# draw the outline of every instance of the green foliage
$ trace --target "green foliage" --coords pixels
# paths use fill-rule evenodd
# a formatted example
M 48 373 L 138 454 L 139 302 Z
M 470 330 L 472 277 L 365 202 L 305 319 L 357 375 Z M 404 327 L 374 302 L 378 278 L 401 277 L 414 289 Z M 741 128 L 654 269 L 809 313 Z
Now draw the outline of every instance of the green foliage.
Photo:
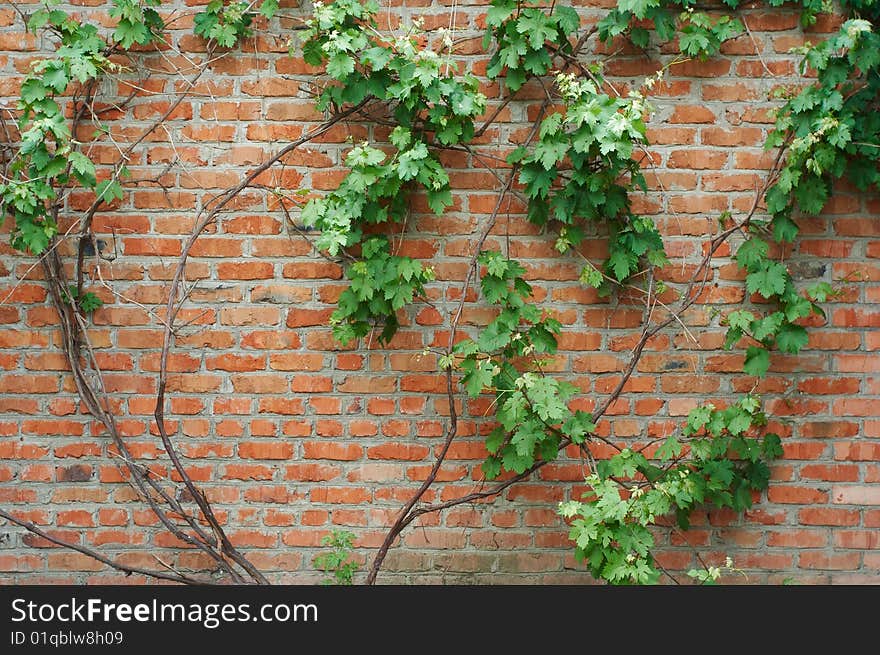
M 554 220 L 561 230 L 555 246 L 562 253 L 583 241 L 584 222 L 602 221 L 610 232 L 609 257 L 604 267 L 611 278 L 622 281 L 638 270 L 640 261 L 644 258 L 653 265 L 662 265 L 667 260 L 659 233 L 650 219 L 632 215 L 628 192 L 636 187 L 644 188 L 644 179 L 632 153 L 646 143 L 643 116 L 647 108 L 641 95 L 634 93 L 625 98 L 609 95 L 600 88 L 602 81 L 597 68 L 587 78 L 559 73 L 554 80 L 564 108 L 546 116 L 541 124 L 536 145 L 517 148 L 508 158 L 508 163 L 520 166 L 519 180 L 529 201 L 528 218 L 540 226 Z M 507 86 L 515 92 L 527 78 L 546 74 L 552 62 L 550 53 L 570 54 L 571 50 L 570 35 L 578 26 L 578 21 L 568 15 L 568 8 L 558 7 L 550 14 L 507 0 L 494 0 L 487 19 L 487 39 L 494 35 L 498 45 L 486 73 L 491 79 L 506 71 Z M 596 286 L 601 286 L 604 278 L 592 269 L 585 270 L 586 278 Z
M 369 97 L 388 103 L 394 110 L 394 119 L 400 127 L 408 131 L 413 143 L 422 142 L 430 146 L 432 138 L 443 147 L 471 141 L 474 133 L 474 119 L 485 109 L 485 98 L 478 90 L 478 79 L 470 73 L 460 75 L 440 53 L 419 45 L 420 30 L 415 24 L 406 34 L 387 40 L 378 37 L 374 17 L 379 5 L 371 1 L 362 4 L 356 0 L 338 0 L 326 5 L 317 6 L 302 35 L 302 54 L 307 63 L 326 66 L 327 75 L 338 83 L 326 85 L 318 98 L 318 109 L 360 102 Z M 448 205 L 444 185 L 436 179 L 433 184 L 434 206 Z
M 736 37 L 744 32 L 744 27 L 739 20 L 728 16 L 723 16 L 714 21 L 705 13 L 693 11 L 690 9 L 680 15 L 680 29 L 679 46 L 681 53 L 693 57 L 705 59 L 719 52 L 722 44 L 726 41 Z
M 494 39 L 496 49 L 488 64 L 487 75 L 491 80 L 504 73 L 507 86 L 511 91 L 517 91 L 529 77 L 546 75 L 551 69 L 554 54 L 568 55 L 573 51 L 570 37 L 576 33 L 580 25 L 580 17 L 573 8 L 565 6 L 555 6 L 548 14 L 542 9 L 527 6 L 530 2 L 519 0 L 492 0 L 486 19 L 487 29 L 484 39 L 484 48 L 488 48 Z
M 75 305 L 83 314 L 88 314 L 92 313 L 103 305 L 103 301 L 97 295 L 92 292 L 87 292 L 79 293 L 75 285 L 70 285 L 66 291 L 62 296 L 63 301 L 67 304 Z
M 795 208 L 808 215 L 818 214 L 827 202 L 833 180 L 845 176 L 860 189 L 877 188 L 880 181 L 880 121 L 876 109 L 880 96 L 880 38 L 875 25 L 865 19 L 853 18 L 843 23 L 837 34 L 817 45 L 802 48 L 804 67 L 809 66 L 817 71 L 816 82 L 792 96 L 778 112 L 775 128 L 767 138 L 766 148 L 787 145 L 788 158 L 777 182 L 767 193 L 768 210 L 776 221 L 786 221 Z M 790 242 L 797 233 L 791 228 L 781 236 Z M 864 3 L 873 7 L 876 3 Z
M 325 573 L 325 577 L 321 582 L 325 585 L 352 585 L 354 575 L 359 568 L 359 564 L 352 560 L 352 551 L 355 535 L 349 531 L 339 530 L 334 530 L 329 534 L 324 536 L 321 541 L 321 545 L 331 549 L 315 556 L 313 563 L 317 568 Z
M 337 308 L 330 317 L 334 335 L 340 342 L 347 343 L 357 338 L 365 336 L 372 330 L 377 320 L 381 319 L 385 325 L 379 334 L 379 340 L 386 343 L 393 337 L 399 325 L 396 313 L 424 292 L 424 284 L 434 279 L 433 269 L 424 267 L 418 262 L 408 257 L 391 255 L 388 239 L 383 236 L 374 236 L 362 243 L 363 258 L 347 267 L 346 275 L 352 284 L 340 295 Z
M 117 21 L 110 43 L 101 37 L 95 25 L 81 23 L 50 4 L 32 14 L 27 27 L 31 31 L 47 30 L 57 37 L 59 44 L 54 57 L 35 61 L 21 88 L 18 125 L 21 135 L 21 144 L 9 169 L 11 175 L 0 187 L 0 212 L 10 212 L 15 220 L 10 242 L 14 248 L 36 254 L 44 252 L 57 233 L 57 220 L 52 206 L 58 197 L 58 190 L 72 184 L 94 191 L 98 197 L 107 200 L 121 196 L 121 187 L 116 179 L 98 182 L 94 163 L 77 146 L 58 98 L 73 84 L 84 85 L 95 80 L 105 71 L 115 67 L 108 57 L 111 52 L 149 45 L 159 39 L 164 24 L 153 7 L 160 5 L 158 0 L 114 0 L 109 14 Z
M 112 39 L 124 49 L 129 49 L 136 45 L 144 46 L 156 41 L 164 28 L 164 22 L 153 7 L 161 6 L 161 0 L 114 0 L 113 5 L 109 12 L 111 17 L 115 19 L 117 23 Z
M 636 187 L 644 188 L 644 179 L 633 156 L 634 151 L 646 143 L 643 116 L 646 109 L 642 96 L 634 92 L 628 98 L 612 97 L 600 89 L 596 81 L 576 78 L 572 75 L 557 74 L 556 84 L 564 104 L 562 111 L 548 114 L 541 124 L 536 145 L 530 150 L 521 146 L 508 157 L 508 163 L 521 165 L 519 179 L 529 200 L 528 217 L 534 224 L 545 225 L 551 220 L 561 227 L 556 246 L 561 253 L 580 244 L 584 234 L 584 223 L 602 221 L 610 232 L 609 255 L 605 268 L 611 278 L 622 282 L 638 270 L 640 262 L 645 259 L 652 265 L 662 266 L 666 261 L 662 239 L 651 218 L 633 215 L 628 193 Z M 587 270 L 586 275 L 601 284 L 595 274 Z
M 747 271 L 746 287 L 749 292 L 767 300 L 775 301 L 780 309 L 758 317 L 752 311 L 737 310 L 730 313 L 725 320 L 728 328 L 725 340 L 725 348 L 732 349 L 745 335 L 757 343 L 748 346 L 745 359 L 744 370 L 747 374 L 761 377 L 765 375 L 770 365 L 769 349 L 775 347 L 782 352 L 795 354 L 808 344 L 807 330 L 796 322 L 814 313 L 822 313 L 821 308 L 813 302 L 809 293 L 805 295 L 798 291 L 788 270 L 783 264 L 772 260 L 768 242 L 758 236 L 753 236 L 741 245 L 737 253 L 737 263 Z M 817 296 L 827 297 L 826 285 L 815 288 L 813 298 Z
M 229 2 L 222 0 L 212 0 L 194 18 L 194 32 L 208 41 L 216 43 L 220 47 L 229 48 L 235 46 L 243 39 L 252 36 L 252 24 L 257 15 L 261 15 L 267 18 L 272 18 L 277 10 L 279 5 L 278 0 L 265 0 L 256 7 L 256 3 L 240 0 Z
M 82 23 L 70 17 L 63 11 L 46 6 L 32 14 L 27 28 L 34 31 L 43 30 L 53 32 L 60 42 L 55 57 L 35 61 L 22 84 L 20 100 L 17 107 L 20 113 L 18 124 L 21 135 L 20 147 L 9 168 L 9 176 L 0 187 L 0 211 L 11 213 L 15 221 L 10 240 L 14 248 L 36 254 L 44 252 L 57 232 L 57 220 L 51 208 L 58 195 L 58 188 L 75 182 L 86 189 L 94 189 L 96 184 L 95 166 L 88 157 L 76 149 L 64 111 L 56 98 L 65 92 L 70 84 L 85 84 L 97 78 L 104 69 L 112 66 L 107 56 L 111 47 L 99 34 L 96 26 Z M 154 10 L 145 9 L 123 0 L 117 0 L 111 10 L 124 25 L 140 12 L 145 34 L 137 43 L 146 44 L 154 38 L 153 29 L 158 26 Z M 119 37 L 117 45 L 125 49 L 129 37 Z
M 366 143 L 354 146 L 345 159 L 350 172 L 335 192 L 309 202 L 303 210 L 302 222 L 321 231 L 316 245 L 334 256 L 360 244 L 360 261 L 348 266 L 346 273 L 352 284 L 342 295 L 333 319 L 335 337 L 345 343 L 369 333 L 376 324 L 384 326 L 378 338 L 387 343 L 398 329 L 396 313 L 423 291 L 423 284 L 433 279 L 433 271 L 407 257 L 391 255 L 389 242 L 383 238 L 364 239 L 364 226 L 405 221 L 413 189 L 424 190 L 429 207 L 440 215 L 452 202 L 449 179 L 435 152 L 435 146 L 450 146 L 469 141 L 474 135 L 474 118 L 485 110 L 485 97 L 479 92 L 477 79 L 472 75 L 456 76 L 438 52 L 419 47 L 418 28 L 389 42 L 376 36 L 374 16 L 378 5 L 350 0 L 342 0 L 317 7 L 303 34 L 303 55 L 308 63 L 326 66 L 327 75 L 339 83 L 326 86 L 317 99 L 319 109 L 375 98 L 391 105 L 398 125 L 389 138 L 395 150 L 391 155 Z
M 660 42 L 670 42 L 677 36 L 679 49 L 683 55 L 704 60 L 718 54 L 724 42 L 742 35 L 745 29 L 741 21 L 730 16 L 721 16 L 715 20 L 707 14 L 695 10 L 696 3 L 692 0 L 618 0 L 617 6 L 605 15 L 598 23 L 600 39 L 608 43 L 617 36 L 626 36 L 637 47 L 648 48 L 652 32 Z M 804 26 L 813 25 L 819 13 L 830 13 L 832 6 L 828 0 L 794 0 L 801 8 L 801 22 Z M 735 11 L 743 4 L 741 0 L 724 0 L 724 4 Z M 775 7 L 781 6 L 787 0 L 769 0 L 768 5 Z M 650 32 L 645 24 L 654 26 Z
M 499 315 L 474 339 L 466 339 L 457 344 L 454 351 L 462 375 L 461 382 L 470 397 L 475 397 L 490 389 L 496 396 L 496 418 L 499 425 L 486 441 L 490 455 L 482 466 L 486 478 L 496 478 L 503 470 L 521 473 L 539 461 L 555 459 L 564 429 L 580 444 L 595 427 L 589 415 L 580 411 L 572 412 L 566 404 L 576 391 L 575 386 L 541 374 L 539 356 L 556 352 L 560 322 L 541 313 L 539 309 L 527 301 L 533 289 L 522 276 L 525 270 L 520 264 L 494 251 L 483 251 L 478 260 L 485 270 L 481 278 L 481 290 L 486 301 L 499 308 Z M 512 364 L 516 360 L 532 360 L 534 370 L 520 371 Z
M 817 45 L 802 48 L 803 62 L 817 71 L 817 81 L 789 97 L 777 114 L 776 123 L 765 144 L 766 148 L 787 147 L 787 158 L 774 184 L 768 189 L 765 199 L 771 219 L 768 225 L 758 225 L 755 231 L 770 232 L 777 243 L 792 243 L 799 232 L 794 215 L 817 215 L 829 200 L 833 181 L 844 176 L 862 190 L 880 185 L 880 115 L 877 111 L 880 101 L 880 38 L 873 23 L 861 18 L 853 18 L 843 24 L 837 34 Z M 746 286 L 748 291 L 775 302 L 780 309 L 758 319 L 749 312 L 735 312 L 728 317 L 727 348 L 731 347 L 745 335 L 759 343 L 748 346 L 744 370 L 751 375 L 764 376 L 770 364 L 768 349 L 774 346 L 783 352 L 795 354 L 807 345 L 808 335 L 805 328 L 796 322 L 812 313 L 823 314 L 818 304 L 828 297 L 831 288 L 826 284 L 804 292 L 797 290 L 787 267 L 769 257 L 770 244 L 756 233 L 739 247 L 737 262 L 747 271 Z M 878 2 L 859 2 L 858 9 L 877 17 Z
M 688 529 L 690 513 L 698 506 L 704 504 L 741 511 L 751 506 L 753 493 L 766 489 L 770 473 L 766 461 L 782 455 L 779 437 L 773 434 L 755 435 L 766 422 L 757 397 L 747 396 L 724 410 L 710 405 L 699 407 L 691 411 L 680 433 L 667 438 L 650 458 L 645 450 L 635 451 L 626 447 L 608 460 L 599 462 L 595 472 L 586 478 L 590 490 L 581 501 L 560 503 L 559 514 L 570 521 L 570 537 L 576 544 L 576 557 L 585 563 L 595 577 L 616 584 L 652 584 L 658 582 L 661 572 L 652 555 L 655 539 L 649 528 L 662 516 L 673 514 L 682 529 Z M 711 572 L 705 577 L 695 574 L 699 580 L 714 579 Z

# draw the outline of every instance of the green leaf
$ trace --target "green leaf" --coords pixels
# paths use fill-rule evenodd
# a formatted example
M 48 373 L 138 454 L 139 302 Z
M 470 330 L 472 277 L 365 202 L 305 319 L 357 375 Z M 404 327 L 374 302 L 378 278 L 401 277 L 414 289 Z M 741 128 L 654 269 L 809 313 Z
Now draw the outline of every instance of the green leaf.
M 666 440 L 658 449 L 655 456 L 662 461 L 668 461 L 680 455 L 683 450 L 683 446 L 676 437 L 675 435 L 671 435 Z
M 549 190 L 557 174 L 555 168 L 547 170 L 540 164 L 535 163 L 524 165 L 519 175 L 519 181 L 525 186 L 527 195 L 531 198 L 546 198 Z
M 559 112 L 548 115 L 542 122 L 539 131 L 539 139 L 543 140 L 549 136 L 554 136 L 558 134 L 562 123 L 563 115 Z
M 502 470 L 502 460 L 496 457 L 487 457 L 481 465 L 481 469 L 486 479 L 491 480 L 497 478 L 500 474 Z
M 801 326 L 789 323 L 785 323 L 776 335 L 776 344 L 779 350 L 786 353 L 796 354 L 807 345 L 809 338 L 806 329 Z
M 774 459 L 782 456 L 784 451 L 783 450 L 779 436 L 773 433 L 769 433 L 763 436 L 762 449 L 765 457 L 769 459 Z
M 693 408 L 689 413 L 687 419 L 687 431 L 691 434 L 700 430 L 708 423 L 712 415 L 714 407 L 710 405 Z
M 327 61 L 326 70 L 327 74 L 337 80 L 342 80 L 355 71 L 355 61 L 347 54 L 343 52 L 337 52 Z
M 636 46 L 640 48 L 645 49 L 650 45 L 650 33 L 647 29 L 639 27 L 633 27 L 630 32 L 630 41 Z
M 495 454 L 505 441 L 506 437 L 505 431 L 500 427 L 495 427 L 486 439 L 486 447 L 489 453 Z
M 495 251 L 488 251 L 481 253 L 480 260 L 487 268 L 489 275 L 499 278 L 504 278 L 507 272 L 511 262 L 499 252 Z
M 528 468 L 534 464 L 534 456 L 531 454 L 524 454 L 518 453 L 516 449 L 512 447 L 508 447 L 504 449 L 502 460 L 504 468 L 517 474 L 525 472 Z
M 481 360 L 474 365 L 470 372 L 464 376 L 464 381 L 466 390 L 469 396 L 474 397 L 479 396 L 483 389 L 492 386 L 492 379 L 494 375 L 492 368 L 493 364 L 485 360 Z
M 52 89 L 57 93 L 62 93 L 67 87 L 70 81 L 63 65 L 59 62 L 58 66 L 49 68 L 43 73 L 42 80 L 47 87 Z
M 775 312 L 771 314 L 753 322 L 750 327 L 752 335 L 756 340 L 763 341 L 775 335 L 785 319 L 783 312 Z
M 103 301 L 98 296 L 91 292 L 87 292 L 77 299 L 77 304 L 82 312 L 87 314 L 92 313 L 103 305 Z
M 279 0 L 263 0 L 260 6 L 259 11 L 260 14 L 269 19 L 273 17 L 277 11 L 279 7 Z
M 769 245 L 765 240 L 754 237 L 744 242 L 739 248 L 737 252 L 737 263 L 742 267 L 749 271 L 753 271 L 762 266 L 768 257 L 769 249 Z
M 785 266 L 777 262 L 771 262 L 763 270 L 759 270 L 748 275 L 746 279 L 746 287 L 750 293 L 758 293 L 765 298 L 768 299 L 776 295 L 781 295 L 785 290 L 786 284 L 789 278 L 788 272 Z
M 815 302 L 826 302 L 830 296 L 834 293 L 832 286 L 826 282 L 820 282 L 806 289 L 808 294 Z
M 68 158 L 70 162 L 72 171 L 80 183 L 85 187 L 93 187 L 96 182 L 96 171 L 94 163 L 85 155 L 78 151 L 74 151 L 69 154 Z
M 546 41 L 555 41 L 556 31 L 549 19 L 541 10 L 528 8 L 521 11 L 520 17 L 516 23 L 516 29 L 520 34 L 527 35 L 530 47 L 535 50 L 542 49 Z
M 592 266 L 585 266 L 582 270 L 579 280 L 586 285 L 598 289 L 604 282 L 604 277 L 600 271 Z
M 597 25 L 599 29 L 599 35 L 601 40 L 606 42 L 623 33 L 628 29 L 631 16 L 628 12 L 624 12 L 619 7 L 607 12 Z
M 143 45 L 149 43 L 152 39 L 152 34 L 150 29 L 144 22 L 134 22 L 127 19 L 122 19 L 118 23 L 113 35 L 113 39 L 125 49 L 130 49 L 134 44 Z
M 567 141 L 562 140 L 556 141 L 548 140 L 546 141 L 541 141 L 535 148 L 533 156 L 535 161 L 539 161 L 546 170 L 555 170 L 555 165 L 564 158 L 569 149 L 569 145 Z
M 825 182 L 818 178 L 813 177 L 800 183 L 795 191 L 795 197 L 799 207 L 804 213 L 814 215 L 818 214 L 821 212 L 828 200 L 828 190 Z
M 736 310 L 727 315 L 727 323 L 730 327 L 745 330 L 749 330 L 751 324 L 755 319 L 754 314 L 748 311 L 742 310 Z
M 447 188 L 446 189 L 436 190 L 427 190 L 427 201 L 429 206 L 434 213 L 438 215 L 442 214 L 446 208 L 453 204 L 453 200 L 451 190 Z
M 681 52 L 690 56 L 695 56 L 708 53 L 710 49 L 711 43 L 706 32 L 702 30 L 695 29 L 690 31 L 682 33 L 679 39 L 679 45 Z
M 644 19 L 649 8 L 659 6 L 659 0 L 618 0 L 617 6 L 620 11 L 625 12 L 629 12 L 639 19 Z
M 36 223 L 29 221 L 17 223 L 17 227 L 20 233 L 22 245 L 34 255 L 38 255 L 45 251 L 48 246 L 51 239 L 58 230 L 53 224 L 45 222 L 40 223 Z
M 28 79 L 21 85 L 20 96 L 23 101 L 30 104 L 34 103 L 47 97 L 49 94 L 48 90 L 41 80 L 34 78 Z
M 768 350 L 758 347 L 750 346 L 747 350 L 745 361 L 743 369 L 746 374 L 759 377 L 764 377 L 769 368 L 770 362 L 770 356 Z
M 615 250 L 611 252 L 608 261 L 608 265 L 614 274 L 615 278 L 620 282 L 624 281 L 635 268 L 635 263 L 636 257 L 630 253 L 623 250 Z
M 42 165 L 38 167 L 38 171 L 41 176 L 47 178 L 52 178 L 58 176 L 66 170 L 67 166 L 67 160 L 62 156 L 57 156 L 48 160 Z
M 121 200 L 124 195 L 122 185 L 116 180 L 105 180 L 98 183 L 95 189 L 97 198 L 107 203 L 111 202 L 116 199 Z
M 728 432 L 732 435 L 738 435 L 746 431 L 751 427 L 752 419 L 749 415 L 743 412 L 736 412 L 728 423 L 727 428 Z M 730 480 L 728 478 L 727 483 L 729 484 Z M 728 472 L 732 475 L 732 472 Z
M 492 275 L 483 277 L 481 284 L 484 296 L 487 302 L 495 304 L 506 298 L 509 292 L 506 281 Z
M 772 218 L 771 224 L 773 231 L 773 237 L 776 242 L 793 242 L 799 231 L 798 225 L 786 215 L 778 214 Z
M 494 0 L 488 10 L 486 18 L 486 24 L 492 27 L 497 27 L 502 25 L 517 9 L 517 3 L 513 0 Z
M 568 6 L 563 5 L 557 7 L 554 13 L 557 23 L 564 34 L 568 35 L 576 32 L 580 25 L 580 17 L 576 10 Z
M 39 9 L 32 14 L 28 20 L 27 25 L 27 30 L 34 33 L 41 28 L 50 22 L 50 12 L 45 9 Z

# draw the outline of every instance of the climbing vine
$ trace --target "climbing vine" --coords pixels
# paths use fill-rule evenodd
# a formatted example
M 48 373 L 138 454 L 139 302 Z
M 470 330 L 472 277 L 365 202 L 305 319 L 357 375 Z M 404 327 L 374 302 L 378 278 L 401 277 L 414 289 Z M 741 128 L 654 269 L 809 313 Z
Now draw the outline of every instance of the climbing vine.
M 760 397 L 749 393 L 725 406 L 700 405 L 674 433 L 636 449 L 615 444 L 598 434 L 597 423 L 623 391 L 649 339 L 678 319 L 699 297 L 709 275 L 713 255 L 736 234 L 745 238 L 734 254 L 752 302 L 723 316 L 726 348 L 744 350 L 743 373 L 760 379 L 770 370 L 773 350 L 794 355 L 808 344 L 807 321 L 835 291 L 827 282 L 801 289 L 783 259 L 798 235 L 798 218 L 821 213 L 837 180 L 845 178 L 863 190 L 880 185 L 880 3 L 873 0 L 846 1 L 847 19 L 832 38 L 800 49 L 804 65 L 817 75 L 807 86 L 782 91 L 774 128 L 764 145 L 778 155 L 749 213 L 723 216 L 701 263 L 683 289 L 669 289 L 656 274 L 668 262 L 661 233 L 651 218 L 633 211 L 632 194 L 646 189 L 640 158 L 648 146 L 649 90 L 664 77 L 666 68 L 625 94 L 618 93 L 583 51 L 592 35 L 609 45 L 622 38 L 639 48 L 677 40 L 678 54 L 669 66 L 689 58 L 709 58 L 748 30 L 736 0 L 725 0 L 731 14 L 704 13 L 688 0 L 621 0 L 597 25 L 584 28 L 574 8 L 516 0 L 492 0 L 486 15 L 487 78 L 501 82 L 508 96 L 491 112 L 475 75 L 460 72 L 451 38 L 432 49 L 417 23 L 391 35 L 379 29 L 375 1 L 337 0 L 320 4 L 299 24 L 290 49 L 326 72 L 315 94 L 316 108 L 330 117 L 320 128 L 287 145 L 203 211 L 179 261 L 168 306 L 156 415 L 159 435 L 198 511 L 191 515 L 151 477 L 148 469 L 126 459 L 141 493 L 168 529 L 206 551 L 233 581 L 266 581 L 227 539 L 205 496 L 188 476 L 175 451 L 164 420 L 167 363 L 185 261 L 197 238 L 235 196 L 286 154 L 353 114 L 388 127 L 388 143 L 355 143 L 345 157 L 347 174 L 337 188 L 301 207 L 301 222 L 317 231 L 316 248 L 344 263 L 348 282 L 331 317 L 334 336 L 344 345 L 373 334 L 387 344 L 399 329 L 401 311 L 425 296 L 436 275 L 432 267 L 396 251 L 390 232 L 405 230 L 414 194 L 424 194 L 430 211 L 442 215 L 454 201 L 441 153 L 460 149 L 492 171 L 500 189 L 497 206 L 481 227 L 450 324 L 448 347 L 437 352 L 439 368 L 445 373 L 451 414 L 442 449 L 429 475 L 395 519 L 367 574 L 372 584 L 395 537 L 419 515 L 498 494 L 571 448 L 589 462 L 588 493 L 557 508 L 569 525 L 575 553 L 595 577 L 616 584 L 658 582 L 664 572 L 653 556 L 654 527 L 667 516 L 687 530 L 692 511 L 703 503 L 742 512 L 769 483 L 769 461 L 783 454 L 778 436 L 768 431 Z M 114 0 L 110 14 L 117 22 L 109 36 L 49 5 L 30 16 L 27 28 L 51 32 L 58 42 L 54 57 L 36 61 L 22 85 L 18 110 L 19 144 L 0 185 L 0 207 L 13 218 L 12 247 L 40 258 L 68 339 L 66 349 L 81 394 L 123 450 L 109 405 L 78 364 L 86 344 L 84 315 L 101 306 L 101 298 L 84 288 L 83 266 L 96 207 L 124 196 L 125 155 L 107 176 L 101 176 L 75 131 L 83 117 L 106 129 L 92 114 L 100 77 L 122 70 L 114 55 L 161 44 L 164 27 L 157 0 Z M 536 303 L 522 264 L 485 245 L 507 195 L 524 198 L 529 221 L 551 234 L 558 253 L 581 259 L 581 283 L 604 294 L 634 293 L 645 306 L 643 329 L 618 385 L 605 397 L 584 402 L 580 388 L 547 372 L 546 360 L 557 352 L 561 323 Z M 470 398 L 491 395 L 495 425 L 487 437 L 482 473 L 496 486 L 436 505 L 421 504 L 458 432 L 454 393 L 459 384 Z M 196 14 L 193 29 L 213 50 L 232 48 L 253 34 L 256 18 L 271 19 L 278 11 L 277 0 L 255 3 L 211 1 Z M 477 139 L 533 79 L 542 91 L 531 127 L 511 153 L 489 165 L 478 151 Z M 75 187 L 92 192 L 95 202 L 81 219 L 76 279 L 68 283 L 58 253 L 64 193 Z M 472 284 L 497 314 L 478 334 L 458 333 L 463 305 Z M 352 541 L 349 536 L 326 542 L 337 549 L 317 562 L 341 583 L 350 583 L 356 567 L 348 559 Z M 805 27 L 831 8 L 825 0 L 802 0 L 797 3 Z M 598 235 L 609 244 L 605 261 L 587 261 L 578 247 Z M 73 126 L 59 98 L 73 86 Z M 596 460 L 592 448 L 597 442 L 613 449 L 611 457 Z M 718 568 L 692 574 L 697 581 L 714 582 Z M 191 583 L 190 576 L 175 571 L 165 577 Z M 39 528 L 3 514 L 39 534 Z

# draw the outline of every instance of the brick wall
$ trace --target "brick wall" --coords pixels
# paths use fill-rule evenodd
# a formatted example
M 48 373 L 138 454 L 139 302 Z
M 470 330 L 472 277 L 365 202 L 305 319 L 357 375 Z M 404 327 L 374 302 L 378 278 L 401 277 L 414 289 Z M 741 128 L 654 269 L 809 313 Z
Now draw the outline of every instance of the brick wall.
M 262 190 L 247 191 L 198 242 L 186 272 L 194 287 L 170 358 L 170 412 L 179 449 L 228 526 L 230 535 L 273 580 L 306 584 L 318 579 L 311 562 L 322 536 L 335 527 L 354 531 L 361 559 L 380 543 L 386 524 L 429 469 L 449 412 L 435 358 L 423 349 L 445 344 L 450 311 L 480 223 L 493 211 L 499 181 L 463 153 L 446 153 L 456 204 L 442 217 L 434 217 L 418 199 L 400 244 L 401 252 L 433 262 L 438 278 L 429 291 L 436 307 L 414 304 L 400 333 L 387 349 L 374 342 L 341 349 L 326 324 L 344 282 L 340 266 L 317 255 Z M 797 356 L 774 356 L 771 372 L 760 384 L 786 453 L 774 466 L 770 490 L 746 516 L 700 511 L 685 538 L 712 561 L 730 555 L 751 582 L 877 582 L 880 575 L 880 337 L 880 226 L 880 199 L 840 187 L 822 218 L 801 221 L 802 235 L 789 260 L 799 279 L 838 281 L 843 290 L 811 332 L 809 347 Z M 316 71 L 286 53 L 284 17 L 238 51 L 219 58 L 162 129 L 137 150 L 129 166 L 135 179 L 161 177 L 162 184 L 140 182 L 122 202 L 96 215 L 95 228 L 112 260 L 92 263 L 93 288 L 108 304 L 94 314 L 90 335 L 131 451 L 161 472 L 170 469 L 151 426 L 167 282 L 199 206 L 320 119 L 306 93 Z M 151 567 L 155 552 L 183 567 L 200 564 L 199 556 L 177 547 L 120 476 L 106 436 L 79 409 L 45 290 L 31 261 L 2 245 L 0 257 L 0 506 L 76 541 Z M 789 48 L 833 30 L 840 21 L 826 17 L 804 35 L 795 14 L 759 4 L 743 13 L 751 32 L 725 45 L 723 57 L 675 65 L 653 95 L 651 192 L 637 199 L 637 210 L 654 216 L 667 238 L 667 283 L 685 280 L 699 260 L 703 243 L 723 211 L 746 212 L 771 157 L 760 148 L 768 128 L 769 90 L 798 80 Z M 498 502 L 426 516 L 393 550 L 380 580 L 404 582 L 586 582 L 590 578 L 575 563 L 555 502 L 579 493 L 585 467 L 574 455 L 544 467 L 536 479 L 511 487 Z M 717 315 L 743 301 L 742 275 L 724 250 L 700 305 L 687 312 L 686 322 L 654 338 L 626 390 L 599 428 L 612 441 L 641 443 L 671 430 L 696 403 L 752 390 L 756 380 L 741 376 L 741 355 L 719 350 L 724 334 Z M 582 387 L 584 408 L 615 385 L 641 320 L 639 305 L 600 297 L 578 283 L 579 261 L 556 255 L 551 239 L 527 223 L 517 200 L 509 200 L 488 244 L 524 261 L 538 296 L 565 325 L 555 369 Z M 146 68 L 105 83 L 104 92 L 123 98 L 136 86 L 140 95 L 124 115 L 109 114 L 119 144 L 164 112 L 182 80 L 173 70 L 205 57 L 204 44 L 191 35 L 192 8 L 178 1 L 172 48 L 139 62 L 158 71 L 140 86 Z M 82 556 L 53 547 L 11 526 L 0 526 L 0 583 L 133 582 Z M 338 126 L 260 178 L 266 185 L 329 191 L 340 181 L 347 139 L 382 138 L 387 130 L 352 123 Z M 424 15 L 426 28 L 456 25 L 462 62 L 480 74 L 487 59 L 479 44 L 485 9 L 476 2 L 394 1 L 382 21 Z M 429 499 L 451 498 L 477 487 L 489 401 L 467 402 L 461 433 Z M 23 72 L 46 44 L 23 33 L 21 20 L 8 6 L 0 9 L 0 99 L 11 107 Z M 638 82 L 670 57 L 656 50 L 648 55 L 623 50 L 606 67 L 620 89 Z M 527 101 L 510 105 L 482 139 L 488 152 L 504 153 L 526 126 Z M 697 563 L 682 535 L 659 531 L 662 565 L 677 572 Z M 106 2 L 82 0 L 76 10 L 108 23 Z M 91 151 L 102 164 L 115 161 L 118 146 L 108 138 Z M 465 308 L 464 325 L 483 325 L 490 314 L 476 302 Z M 609 2 L 573 2 L 586 20 L 597 20 Z M 68 201 L 72 217 L 89 201 L 75 192 Z M 588 240 L 584 254 L 601 258 L 603 242 Z M 496 103 L 504 90 L 488 82 L 483 91 Z

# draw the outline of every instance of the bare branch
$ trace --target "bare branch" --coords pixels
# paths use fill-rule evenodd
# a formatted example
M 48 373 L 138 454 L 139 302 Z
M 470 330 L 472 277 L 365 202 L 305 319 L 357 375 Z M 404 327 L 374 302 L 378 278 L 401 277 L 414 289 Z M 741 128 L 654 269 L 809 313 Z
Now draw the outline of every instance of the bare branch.
M 11 523 L 15 524 L 40 537 L 58 546 L 79 552 L 89 557 L 127 574 L 139 574 L 157 579 L 183 583 L 187 584 L 204 585 L 215 584 L 211 581 L 192 577 L 176 571 L 170 573 L 132 566 L 110 559 L 97 551 L 81 545 L 65 541 L 52 535 L 30 522 L 18 518 L 4 510 L 0 509 L 0 516 Z

